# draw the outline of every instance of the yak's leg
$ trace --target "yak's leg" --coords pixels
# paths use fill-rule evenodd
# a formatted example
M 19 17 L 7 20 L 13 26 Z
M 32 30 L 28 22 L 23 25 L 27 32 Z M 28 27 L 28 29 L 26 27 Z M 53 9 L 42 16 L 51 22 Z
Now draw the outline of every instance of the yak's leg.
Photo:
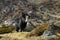
M 21 32 L 25 31 L 23 30 L 25 29 L 21 28 Z
M 23 31 L 22 26 L 20 29 L 21 29 L 20 33 L 21 32 Z
M 19 27 L 16 27 L 16 31 L 19 32 Z

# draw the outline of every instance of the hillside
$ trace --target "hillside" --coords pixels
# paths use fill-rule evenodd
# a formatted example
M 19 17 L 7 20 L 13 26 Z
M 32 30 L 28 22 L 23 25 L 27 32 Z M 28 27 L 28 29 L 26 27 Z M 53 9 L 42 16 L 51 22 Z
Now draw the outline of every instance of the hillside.
M 0 0 L 0 40 L 60 40 L 60 1 L 58 0 Z M 28 23 L 26 28 L 25 28 L 24 32 L 17 32 L 15 31 L 16 23 L 15 23 L 17 18 L 18 20 L 24 12 L 24 14 L 26 14 L 30 15 L 28 17 L 28 22 L 26 23 Z

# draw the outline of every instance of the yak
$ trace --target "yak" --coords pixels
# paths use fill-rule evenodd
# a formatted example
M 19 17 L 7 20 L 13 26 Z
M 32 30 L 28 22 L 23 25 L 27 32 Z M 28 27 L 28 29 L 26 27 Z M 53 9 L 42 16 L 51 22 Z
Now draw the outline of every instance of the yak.
M 22 33 L 23 30 L 24 32 L 25 27 L 26 29 L 27 21 L 25 21 L 26 19 L 27 14 L 24 13 L 23 12 L 21 17 L 16 19 L 16 30 L 18 33 L 20 28 Z

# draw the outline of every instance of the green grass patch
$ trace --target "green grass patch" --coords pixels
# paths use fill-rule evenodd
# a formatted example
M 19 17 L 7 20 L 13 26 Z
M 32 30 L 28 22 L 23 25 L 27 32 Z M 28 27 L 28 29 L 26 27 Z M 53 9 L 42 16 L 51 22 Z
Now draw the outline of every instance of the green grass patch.
M 3 27 L 0 27 L 0 34 L 8 33 L 12 32 L 15 28 L 14 26 L 4 26 L 3 24 Z

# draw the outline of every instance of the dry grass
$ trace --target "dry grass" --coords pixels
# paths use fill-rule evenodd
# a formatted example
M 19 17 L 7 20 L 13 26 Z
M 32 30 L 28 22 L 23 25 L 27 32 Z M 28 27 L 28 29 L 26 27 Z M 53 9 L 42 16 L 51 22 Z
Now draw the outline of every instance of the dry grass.
M 50 39 L 47 38 L 43 38 L 44 37 L 38 36 L 36 37 L 35 35 L 34 37 L 26 37 L 29 32 L 15 32 L 15 33 L 9 33 L 9 34 L 0 34 L 0 36 L 2 36 L 5 37 L 5 39 L 8 39 L 8 40 L 50 40 Z M 56 38 L 55 39 L 54 38 L 51 38 L 51 40 L 54 39 L 54 40 L 57 40 L 58 37 Z M 7 38 L 6 38 L 7 37 Z M 60 37 L 59 37 L 60 38 Z M 9 39 L 8 39 L 9 38 Z M 14 39 L 15 38 L 15 39 Z
M 20 39 L 26 37 L 26 35 L 30 32 L 18 32 L 14 33 L 10 33 L 1 35 L 0 36 L 6 36 L 16 38 Z
M 32 33 L 30 32 L 15 32 L 13 33 L 1 34 L 0 35 L 0 40 L 60 40 L 60 33 L 57 33 L 56 36 L 52 37 L 51 35 L 51 37 L 39 36 L 31 36 L 31 38 L 28 34 Z M 43 26 L 39 28 L 37 27 L 39 30 L 40 31 L 44 30 L 45 29 L 47 28 L 45 27 L 49 27 L 49 24 L 43 24 L 45 25 L 41 25 Z
M 46 23 L 44 24 L 40 26 L 41 25 L 37 26 L 36 27 L 36 28 L 31 31 L 28 35 L 31 36 L 37 36 L 42 35 L 42 34 L 44 31 L 45 30 L 49 27 L 49 23 Z

